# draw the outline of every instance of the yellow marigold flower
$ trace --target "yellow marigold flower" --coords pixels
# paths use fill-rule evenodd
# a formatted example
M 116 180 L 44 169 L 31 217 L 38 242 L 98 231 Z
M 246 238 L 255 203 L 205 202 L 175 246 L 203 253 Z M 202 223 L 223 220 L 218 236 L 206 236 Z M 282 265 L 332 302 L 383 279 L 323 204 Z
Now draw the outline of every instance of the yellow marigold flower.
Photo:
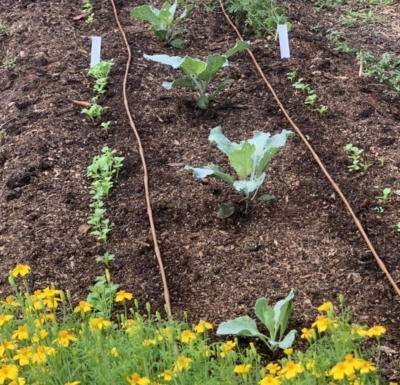
M 115 302 L 122 302 L 126 300 L 131 300 L 133 298 L 133 294 L 126 292 L 123 290 L 122 290 L 117 293 L 116 294 Z
M 302 332 L 301 337 L 303 339 L 312 340 L 313 338 L 313 336 L 312 329 L 303 328 L 301 331 Z
M 113 357 L 118 357 L 119 355 L 119 354 L 116 347 L 113 347 L 110 352 L 111 352 L 111 355 L 115 356 Z
M 324 312 L 328 312 L 332 310 L 333 310 L 333 306 L 332 302 L 326 302 L 324 303 L 320 306 L 318 307 L 318 311 Z
M 64 384 L 66 385 L 78 385 L 82 382 L 78 381 L 73 381 L 75 382 L 68 382 Z
M 198 325 L 194 327 L 195 332 L 200 333 L 202 333 L 213 328 L 212 324 L 205 321 L 200 321 Z
M 272 375 L 270 374 L 267 375 L 257 384 L 262 385 L 279 385 L 282 383 L 276 378 L 272 377 Z
M 275 363 L 271 363 L 266 366 L 266 367 L 269 372 L 269 373 L 274 375 L 278 373 L 277 372 L 281 369 L 281 366 Z
M 352 365 L 345 361 L 341 362 L 336 365 L 330 370 L 329 374 L 331 377 L 332 375 L 335 380 L 340 380 L 345 378 L 345 376 L 349 376 L 353 374 L 354 373 L 354 369 Z
M 400 385 L 396 382 L 390 382 L 389 385 Z
M 189 343 L 191 339 L 192 340 L 196 339 L 196 334 L 195 334 L 189 330 L 183 330 L 180 339 L 183 343 Z
M 41 340 L 45 339 L 48 335 L 48 332 L 46 330 L 42 329 L 41 330 L 37 330 L 32 338 L 32 342 L 37 343 Z
M 38 291 L 37 295 L 35 291 L 36 296 L 41 299 L 50 298 L 55 296 L 61 294 L 62 291 L 60 290 L 52 289 L 48 287 L 46 287 L 43 291 L 39 292 Z
M 131 378 L 127 377 L 127 381 L 132 385 L 146 385 L 150 384 L 150 380 L 146 377 L 139 377 L 141 376 L 137 373 L 133 373 L 135 374 L 132 374 Z
M 54 355 L 56 354 L 56 350 L 54 348 L 46 346 L 38 346 L 35 354 L 33 355 L 32 360 L 33 363 L 45 363 L 47 360 L 47 356 Z
M 361 367 L 364 361 L 364 360 L 357 358 L 353 357 L 353 355 L 349 354 L 345 356 L 345 362 L 346 362 L 353 366 L 354 369 L 359 370 Z
M 3 356 L 5 351 L 8 350 L 15 350 L 16 348 L 15 344 L 13 342 L 7 341 L 6 338 L 0 346 L 0 357 Z
M 80 301 L 79 304 L 74 310 L 75 313 L 80 312 L 86 313 L 87 312 L 91 311 L 91 310 L 94 306 L 91 304 L 85 301 Z
M 25 378 L 19 377 L 18 378 L 18 379 L 13 381 L 8 384 L 11 385 L 25 385 L 26 383 L 26 382 Z
M 293 352 L 293 349 L 291 348 L 286 348 L 288 349 L 284 349 L 284 354 L 288 355 L 286 356 L 291 356 Z
M 175 364 L 173 369 L 175 372 L 178 371 L 182 371 L 190 369 L 190 364 L 193 360 L 189 358 L 187 358 L 183 356 L 179 356 L 177 357 L 177 361 Z
M 384 327 L 380 326 L 372 326 L 367 332 L 368 337 L 379 337 L 386 332 L 386 329 Z
M 0 326 L 3 326 L 4 325 L 9 321 L 15 317 L 12 315 L 0 315 Z
M 18 367 L 15 365 L 3 365 L 0 369 L 0 384 L 3 384 L 5 380 L 9 379 L 10 380 L 14 380 L 17 378 L 18 374 Z
M 246 364 L 248 365 L 239 365 L 235 366 L 234 371 L 235 373 L 240 374 L 244 374 L 248 373 L 251 368 L 251 364 Z
M 363 360 L 362 365 L 360 368 L 360 372 L 361 374 L 365 374 L 376 370 L 376 368 L 372 363 L 371 365 L 368 361 L 364 361 Z
M 31 268 L 30 266 L 21 264 L 17 264 L 17 266 L 12 271 L 12 275 L 15 277 L 21 276 L 22 277 L 26 276 L 29 272 L 30 272 Z
M 319 333 L 326 331 L 327 327 L 330 325 L 331 321 L 330 319 L 323 316 L 318 316 L 316 321 L 312 324 L 312 327 L 317 327 Z
M 103 328 L 107 328 L 111 326 L 112 324 L 110 321 L 102 319 L 104 318 L 102 317 L 98 317 L 100 318 L 91 319 L 90 321 L 90 325 L 92 328 L 102 330 Z
M 58 302 L 62 302 L 63 301 L 59 298 L 55 297 L 45 297 L 47 298 L 43 299 L 43 304 L 49 309 L 59 308 L 58 307 Z
M 220 346 L 221 353 L 220 354 L 221 357 L 223 358 L 227 357 L 225 356 L 232 351 L 236 345 L 236 343 L 232 341 L 227 341 L 227 342 Z
M 142 345 L 147 347 L 153 345 L 154 345 L 156 344 L 156 340 L 154 339 L 145 339 L 142 343 Z
M 54 339 L 53 343 L 56 343 L 64 347 L 68 347 L 71 340 L 72 342 L 77 341 L 77 337 L 76 337 L 68 332 L 67 330 L 63 330 L 59 332 L 59 336 L 55 341 Z
M 16 331 L 15 330 L 12 336 L 13 339 L 25 340 L 28 339 L 28 330 L 27 325 L 25 325 L 18 327 L 18 328 Z
M 6 305 L 10 305 L 14 307 L 18 307 L 22 306 L 18 302 L 14 301 L 14 297 L 12 296 L 7 296 L 5 300 L 6 301 L 0 301 L 2 303 Z
M 301 373 L 305 370 L 304 369 L 301 364 L 302 363 L 296 363 L 290 360 L 289 360 L 284 367 L 280 370 L 279 374 L 284 376 L 285 378 L 290 380 L 291 379 L 295 377 L 297 373 Z
M 13 360 L 19 361 L 19 365 L 22 366 L 28 365 L 32 356 L 33 352 L 31 347 L 26 347 L 18 350 L 18 354 L 13 357 Z
M 363 336 L 361 337 L 367 336 L 367 331 L 361 326 L 357 324 L 353 324 L 352 327 L 351 333 L 353 334 L 357 333 L 358 335 Z
M 135 332 L 136 330 L 140 330 L 140 326 L 138 325 L 136 320 L 130 319 L 129 319 L 122 323 L 122 327 L 125 328 L 126 332 L 130 334 Z
M 158 375 L 159 378 L 163 378 L 164 380 L 168 382 L 172 381 L 175 376 L 175 375 L 171 370 L 167 369 L 162 373 Z

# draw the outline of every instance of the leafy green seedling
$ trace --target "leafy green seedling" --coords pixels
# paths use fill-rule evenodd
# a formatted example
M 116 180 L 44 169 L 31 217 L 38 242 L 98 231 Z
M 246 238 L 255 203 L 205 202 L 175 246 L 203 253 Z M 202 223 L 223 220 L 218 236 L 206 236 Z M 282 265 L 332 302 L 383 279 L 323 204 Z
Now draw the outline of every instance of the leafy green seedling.
M 101 129 L 107 133 L 108 133 L 109 127 L 110 129 L 111 121 L 107 121 L 109 122 L 105 122 L 101 123 Z
M 288 79 L 291 81 L 294 81 L 296 79 L 297 75 L 297 70 L 295 70 L 286 74 Z
M 175 0 L 173 4 L 166 2 L 160 10 L 151 5 L 144 5 L 134 8 L 131 12 L 131 17 L 132 19 L 148 21 L 153 25 L 152 29 L 161 41 L 165 41 L 177 48 L 182 49 L 185 47 L 184 41 L 181 39 L 175 39 L 175 37 L 185 32 L 187 30 L 183 27 L 178 27 L 178 24 L 190 16 L 190 14 L 194 7 L 194 5 L 188 5 L 179 17 L 175 18 L 176 9 L 178 4 L 177 0 Z
M 300 78 L 294 83 L 292 85 L 293 88 L 300 90 L 304 92 L 311 93 L 311 89 L 308 84 L 305 84 L 303 78 Z
M 385 210 L 384 209 L 382 206 L 378 206 L 373 209 L 378 213 L 384 213 Z
M 372 164 L 366 164 L 361 161 L 361 157 L 364 151 L 363 149 L 359 149 L 359 148 L 350 143 L 344 147 L 344 151 L 349 154 L 348 158 L 352 161 L 352 165 L 348 166 L 349 171 L 358 171 L 362 170 L 367 171 Z
M 311 94 L 307 96 L 305 100 L 305 104 L 313 106 L 315 103 L 317 99 L 317 95 L 315 94 Z
M 246 202 L 246 210 L 249 203 L 254 201 L 269 201 L 276 200 L 276 196 L 266 195 L 262 195 L 256 200 L 256 196 L 258 191 L 265 179 L 270 162 L 273 156 L 277 153 L 280 148 L 284 146 L 288 137 L 294 133 L 284 130 L 279 134 L 271 136 L 272 134 L 255 131 L 252 139 L 237 143 L 229 141 L 222 132 L 222 128 L 219 126 L 212 129 L 208 139 L 212 142 L 216 143 L 217 147 L 228 157 L 231 165 L 238 177 L 237 181 L 234 176 L 224 173 L 220 167 L 216 165 L 211 165 L 195 168 L 186 165 L 185 170 L 192 172 L 194 176 L 200 179 L 208 177 L 213 177 L 224 181 L 231 185 L 234 189 L 243 195 Z M 235 211 L 227 205 L 224 205 L 220 210 L 219 217 L 224 218 L 229 217 Z
M 14 33 L 14 30 L 7 26 L 7 25 L 0 23 L 0 36 L 4 36 L 2 35 L 9 37 Z
M 285 335 L 289 319 L 292 312 L 294 293 L 292 289 L 288 296 L 283 300 L 278 301 L 273 308 L 269 307 L 266 298 L 261 298 L 256 301 L 255 308 L 255 313 L 257 317 L 267 329 L 269 334 L 264 336 L 258 329 L 256 323 L 253 319 L 247 316 L 243 316 L 220 324 L 217 331 L 217 335 L 234 335 L 259 338 L 274 352 L 277 348 L 286 349 L 292 346 L 296 334 L 296 330 L 292 330 Z
M 83 12 L 87 14 L 88 14 L 88 15 L 93 13 L 93 6 L 90 0 L 83 0 Z
M 96 258 L 96 262 L 100 262 L 104 263 L 108 268 L 109 266 L 110 261 L 111 261 L 115 259 L 115 255 L 114 254 L 110 254 L 107 252 L 102 256 L 100 256 Z
M 94 90 L 97 94 L 102 95 L 104 94 L 108 83 L 108 77 L 112 67 L 115 64 L 111 62 L 101 61 L 100 61 L 88 70 L 88 75 L 94 78 L 96 82 L 94 88 Z
M 178 56 L 158 55 L 144 55 L 145 59 L 154 61 L 163 64 L 169 65 L 173 68 L 182 70 L 188 77 L 178 79 L 172 82 L 164 82 L 163 87 L 169 91 L 176 86 L 188 87 L 198 92 L 201 96 L 196 99 L 197 106 L 202 109 L 206 109 L 215 98 L 216 95 L 226 86 L 233 83 L 235 79 L 228 79 L 222 82 L 216 90 L 209 97 L 207 94 L 209 84 L 220 69 L 229 65 L 228 58 L 237 52 L 249 48 L 249 43 L 242 41 L 238 41 L 235 46 L 224 54 L 215 54 L 208 56 L 205 62 L 198 59 L 193 59 L 188 56 L 182 58 Z
M 398 222 L 397 225 L 397 232 L 400 232 L 400 222 Z
M 16 58 L 13 57 L 7 49 L 5 56 L 2 60 L 2 67 L 7 70 L 11 69 L 15 66 L 16 62 Z
M 96 104 L 98 103 L 93 103 L 89 109 L 85 108 L 86 109 L 82 109 L 81 113 L 86 114 L 91 120 L 93 122 L 100 119 L 103 113 L 108 107 L 101 107 L 103 106 Z
M 381 200 L 387 201 L 391 192 L 391 188 L 385 188 L 383 191 L 383 195 L 376 198 L 381 199 L 383 199 Z
M 323 105 L 321 106 L 320 107 L 315 109 L 314 111 L 319 113 L 321 115 L 325 113 L 328 109 L 328 107 Z
M 85 22 L 86 22 L 86 24 L 90 25 L 94 24 L 96 20 L 95 17 L 94 13 L 93 13 L 89 15 L 88 15 Z

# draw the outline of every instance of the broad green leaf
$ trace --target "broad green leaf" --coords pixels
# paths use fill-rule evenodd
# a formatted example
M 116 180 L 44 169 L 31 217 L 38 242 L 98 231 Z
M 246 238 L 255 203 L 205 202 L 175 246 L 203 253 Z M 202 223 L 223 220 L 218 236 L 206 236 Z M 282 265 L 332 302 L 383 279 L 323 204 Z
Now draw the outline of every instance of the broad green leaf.
M 250 194 L 255 191 L 261 186 L 264 181 L 266 175 L 264 172 L 261 176 L 253 180 L 247 181 L 244 180 L 240 181 L 236 181 L 233 183 L 233 187 L 238 191 L 244 193 L 246 196 L 246 198 L 249 198 Z
M 175 80 L 172 82 L 163 82 L 162 86 L 166 89 L 169 90 L 176 86 L 189 87 L 195 89 L 196 89 L 195 85 L 190 78 L 181 78 L 176 80 Z
M 197 167 L 199 168 L 194 168 L 190 166 L 185 166 L 184 170 L 187 170 L 193 173 L 194 176 L 200 179 L 202 179 L 206 177 L 214 177 L 214 178 L 222 180 L 230 184 L 234 183 L 234 178 L 228 174 L 225 174 L 219 166 L 213 165 L 207 165 L 209 166 Z
M 258 197 L 257 201 L 276 201 L 277 199 L 277 197 L 273 195 L 264 194 L 259 197 Z
M 275 330 L 274 311 L 271 307 L 269 307 L 266 299 L 264 298 L 259 298 L 256 302 L 255 307 L 255 311 L 256 315 L 259 319 L 266 327 L 270 333 L 270 337 L 274 338 L 275 334 Z
M 235 209 L 233 205 L 227 204 L 221 204 L 218 213 L 218 217 L 222 219 L 225 219 L 229 217 L 234 213 Z
M 165 2 L 160 11 L 159 16 L 161 22 L 166 28 L 170 27 L 173 21 L 174 15 L 176 10 L 177 4 L 176 2 L 172 5 L 167 2 Z
M 167 28 L 163 26 L 160 27 L 156 26 L 155 25 L 152 29 L 153 33 L 154 31 L 156 35 L 161 41 L 166 41 L 168 33 L 168 30 L 164 28 Z
M 148 55 L 144 54 L 143 56 L 145 59 L 172 66 L 174 69 L 178 69 L 184 61 L 185 59 L 178 56 L 170 56 L 165 54 L 155 55 Z
M 186 28 L 182 27 L 177 28 L 175 31 L 174 30 L 170 37 L 170 39 L 172 39 L 176 36 L 185 32 L 186 32 Z M 171 43 L 172 45 L 172 42 Z
M 204 96 L 196 99 L 196 103 L 199 108 L 202 109 L 207 109 L 211 101 L 212 100 L 208 97 Z
M 239 317 L 233 320 L 230 320 L 226 322 L 222 322 L 219 326 L 217 331 L 217 335 L 237 335 L 251 337 L 257 337 L 265 341 L 265 336 L 261 333 L 260 333 L 254 320 L 247 316 L 242 316 L 244 317 Z
M 236 81 L 233 79 L 228 79 L 224 81 L 223 81 L 216 90 L 213 95 L 215 96 L 216 95 L 224 88 L 228 85 L 233 83 Z
M 279 348 L 284 349 L 286 349 L 291 347 L 294 341 L 296 333 L 296 330 L 291 330 L 279 344 L 278 343 Z
M 192 5 L 188 5 L 184 10 L 181 15 L 177 18 L 177 22 L 179 22 L 189 17 L 191 12 L 194 8 L 196 6 Z
M 227 59 L 228 58 L 237 52 L 240 51 L 247 49 L 250 45 L 250 43 L 241 40 L 237 42 L 233 48 L 227 51 L 224 55 Z
M 231 164 L 240 178 L 245 181 L 252 172 L 252 156 L 255 151 L 255 146 L 247 142 L 242 142 L 235 148 L 231 152 L 229 158 Z
M 205 70 L 206 64 L 206 63 L 198 59 L 193 59 L 186 55 L 183 61 L 180 65 L 179 68 L 184 71 L 187 75 L 191 75 L 197 78 L 199 74 L 203 72 Z
M 274 320 L 277 328 L 279 328 L 280 334 L 280 339 L 282 339 L 288 324 L 289 319 L 292 312 L 294 293 L 293 288 L 286 298 L 282 300 L 278 301 L 274 307 L 274 314 L 275 312 Z
M 210 82 L 219 70 L 220 70 L 227 60 L 224 56 L 216 54 L 207 57 L 205 70 L 201 73 L 198 76 L 199 79 Z
M 208 140 L 215 143 L 219 149 L 221 151 L 226 155 L 229 157 L 231 152 L 235 146 L 237 144 L 230 141 L 229 140 L 222 132 L 222 128 L 221 126 L 217 126 L 211 130 Z
M 132 19 L 148 21 L 154 25 L 159 25 L 160 23 L 159 14 L 159 10 L 152 6 L 147 5 L 143 5 L 135 8 L 131 11 L 131 17 Z

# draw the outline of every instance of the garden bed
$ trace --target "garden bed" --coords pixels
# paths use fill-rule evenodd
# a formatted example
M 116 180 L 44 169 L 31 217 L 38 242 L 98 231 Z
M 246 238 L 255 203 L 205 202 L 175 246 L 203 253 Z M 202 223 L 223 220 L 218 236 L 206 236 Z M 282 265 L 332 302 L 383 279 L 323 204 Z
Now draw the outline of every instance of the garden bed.
M 387 328 L 382 356 L 384 367 L 393 371 L 398 367 L 400 340 L 399 325 L 400 300 L 380 270 L 344 206 L 299 138 L 293 136 L 273 160 L 261 193 L 277 195 L 277 202 L 251 207 L 247 213 L 239 195 L 218 180 L 199 181 L 181 169 L 186 165 L 218 164 L 227 169 L 228 163 L 207 138 L 212 128 L 221 125 L 228 139 L 238 141 L 250 138 L 254 130 L 275 133 L 290 128 L 245 51 L 235 54 L 218 79 L 235 78 L 236 82 L 224 90 L 208 111 L 196 108 L 193 93 L 183 89 L 165 90 L 160 84 L 177 78 L 177 71 L 144 59 L 142 55 L 163 53 L 203 58 L 212 53 L 225 53 L 238 39 L 218 7 L 199 2 L 191 17 L 185 22 L 187 49 L 182 53 L 157 41 L 145 23 L 131 21 L 129 12 L 140 3 L 116 1 L 116 6 L 134 56 L 128 81 L 129 104 L 142 141 L 148 166 L 153 212 L 171 297 L 172 312 L 181 319 L 185 310 L 194 324 L 202 318 L 214 324 L 245 314 L 252 315 L 256 298 L 265 297 L 273 304 L 294 289 L 295 301 L 291 326 L 299 330 L 315 319 L 318 306 L 325 301 L 336 301 L 340 293 L 353 308 L 354 321 L 369 325 L 380 324 Z M 121 94 L 127 55 L 108 0 L 94 0 L 96 23 L 91 26 L 72 18 L 81 12 L 83 2 L 9 1 L 0 4 L 1 22 L 16 30 L 11 36 L 0 37 L 2 59 L 6 51 L 16 59 L 15 67 L 0 70 L 0 119 L 2 143 L 0 149 L 0 256 L 3 268 L 0 274 L 0 296 L 9 295 L 8 272 L 19 262 L 32 266 L 29 282 L 34 289 L 55 282 L 58 288 L 71 289 L 75 301 L 86 298 L 88 288 L 105 267 L 94 259 L 108 251 L 116 256 L 109 268 L 114 281 L 133 294 L 143 306 L 148 300 L 154 309 L 162 310 L 164 302 L 162 282 L 152 244 L 145 204 L 142 169 L 136 141 L 126 116 Z M 399 220 L 399 156 L 400 98 L 390 86 L 371 78 L 359 78 L 355 54 L 339 53 L 326 37 L 327 30 L 335 26 L 341 11 L 315 12 L 310 1 L 285 2 L 292 25 L 290 36 L 292 59 L 281 61 L 277 42 L 245 35 L 262 68 L 293 120 L 298 124 L 349 201 L 394 280 L 400 282 L 397 224 Z M 91 200 L 86 169 L 106 144 L 126 159 L 106 204 L 113 227 L 107 244 L 97 242 L 87 226 Z M 91 101 L 93 82 L 87 75 L 90 57 L 91 36 L 103 36 L 102 59 L 114 61 L 107 93 L 100 101 L 109 108 L 104 117 L 113 122 L 108 135 L 90 121 L 71 100 Z M 350 47 L 361 47 L 379 57 L 386 51 L 398 57 L 399 4 L 373 9 L 383 20 L 344 31 Z M 321 116 L 304 103 L 304 94 L 295 90 L 285 74 L 295 70 L 318 95 L 318 102 L 329 107 Z M 367 171 L 349 172 L 350 161 L 342 148 L 350 142 L 363 149 L 365 162 L 372 165 Z M 236 205 L 237 212 L 224 221 L 217 217 L 218 205 L 229 202 Z M 393 190 L 386 202 L 377 198 L 388 186 Z

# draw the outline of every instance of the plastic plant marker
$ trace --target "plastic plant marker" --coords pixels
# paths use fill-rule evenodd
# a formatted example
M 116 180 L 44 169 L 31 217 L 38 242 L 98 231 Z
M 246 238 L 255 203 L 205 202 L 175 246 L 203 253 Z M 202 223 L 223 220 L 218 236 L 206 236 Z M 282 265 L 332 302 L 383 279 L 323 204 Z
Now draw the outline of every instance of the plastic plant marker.
M 280 45 L 281 59 L 288 58 L 290 58 L 290 54 L 289 43 L 287 26 L 288 25 L 284 24 L 282 25 L 278 25 L 278 32 Z
M 101 37 L 95 36 L 93 37 L 92 37 L 91 56 L 90 68 L 91 67 L 92 67 L 98 63 L 100 62 L 101 44 Z

